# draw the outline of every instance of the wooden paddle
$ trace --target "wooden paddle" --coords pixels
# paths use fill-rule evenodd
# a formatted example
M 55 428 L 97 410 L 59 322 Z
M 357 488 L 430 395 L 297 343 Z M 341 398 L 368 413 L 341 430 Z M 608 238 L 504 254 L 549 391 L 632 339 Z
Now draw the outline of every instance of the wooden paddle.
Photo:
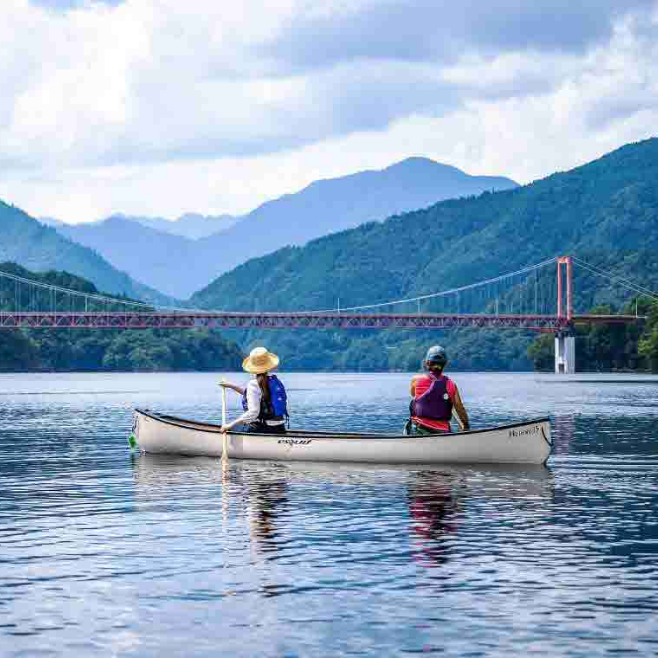
M 461 419 L 457 413 L 456 412 L 453 405 L 452 414 L 452 419 L 454 419 L 457 423 L 461 431 L 464 431 L 464 426 Z
M 228 435 L 226 431 L 223 432 L 222 458 L 223 462 L 228 460 Z M 222 385 L 222 425 L 224 426 L 226 423 L 226 388 Z M 222 378 L 222 384 L 226 381 Z

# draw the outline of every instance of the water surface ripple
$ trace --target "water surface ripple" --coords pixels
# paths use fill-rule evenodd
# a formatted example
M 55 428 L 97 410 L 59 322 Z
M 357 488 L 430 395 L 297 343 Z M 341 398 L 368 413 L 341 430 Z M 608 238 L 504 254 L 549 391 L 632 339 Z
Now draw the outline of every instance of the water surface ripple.
M 556 450 L 547 467 L 446 466 L 429 468 L 231 461 L 225 468 L 219 460 L 130 454 L 126 442 L 134 404 L 199 419 L 220 419 L 216 375 L 120 375 L 4 375 L 0 377 L 0 650 L 1 656 L 210 656 L 219 655 L 287 656 L 431 653 L 454 656 L 657 654 L 658 516 L 658 407 L 655 382 L 643 378 L 583 377 L 570 381 L 532 375 L 455 374 L 476 427 L 551 413 Z M 286 375 L 295 427 L 391 432 L 401 428 L 407 403 L 407 375 L 321 375 Z M 237 399 L 231 398 L 231 413 L 237 413 Z

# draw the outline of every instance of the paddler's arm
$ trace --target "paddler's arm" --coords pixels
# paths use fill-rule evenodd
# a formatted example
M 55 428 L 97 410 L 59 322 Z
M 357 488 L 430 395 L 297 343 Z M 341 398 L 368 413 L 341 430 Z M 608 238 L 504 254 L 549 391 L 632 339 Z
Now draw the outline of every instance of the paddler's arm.
M 244 395 L 245 389 L 242 388 L 236 385 L 229 382 L 223 381 L 219 383 L 219 386 L 233 390 L 240 395 Z
M 412 378 L 410 386 L 410 394 L 413 399 L 415 397 L 416 387 L 417 380 L 422 376 L 420 375 L 416 375 Z
M 247 387 L 247 410 L 238 418 L 222 426 L 222 431 L 229 431 L 238 425 L 242 424 L 247 425 L 257 420 L 260 412 L 261 392 L 256 379 L 250 381 L 249 385 Z
M 458 388 L 455 385 L 455 393 L 453 403 L 454 410 L 457 415 L 457 419 L 462 431 L 466 431 L 470 429 L 470 424 L 467 412 L 463 404 Z

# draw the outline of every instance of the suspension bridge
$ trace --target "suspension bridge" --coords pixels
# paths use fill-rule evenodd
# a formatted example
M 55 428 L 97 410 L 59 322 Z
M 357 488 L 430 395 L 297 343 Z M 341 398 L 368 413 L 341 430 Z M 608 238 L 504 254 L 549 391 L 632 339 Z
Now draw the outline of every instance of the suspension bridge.
M 577 313 L 575 308 L 574 267 L 590 278 L 607 279 L 607 285 L 619 287 L 629 294 L 658 300 L 656 293 L 630 280 L 571 256 L 553 258 L 490 279 L 459 287 L 402 299 L 355 306 L 328 308 L 317 310 L 273 311 L 237 311 L 160 307 L 125 299 L 69 289 L 0 271 L 0 329 L 181 329 L 204 328 L 239 329 L 442 329 L 468 328 L 511 329 L 554 333 L 556 337 L 556 372 L 575 372 L 575 350 L 574 329 L 577 324 L 602 324 L 638 322 L 639 315 L 598 315 Z

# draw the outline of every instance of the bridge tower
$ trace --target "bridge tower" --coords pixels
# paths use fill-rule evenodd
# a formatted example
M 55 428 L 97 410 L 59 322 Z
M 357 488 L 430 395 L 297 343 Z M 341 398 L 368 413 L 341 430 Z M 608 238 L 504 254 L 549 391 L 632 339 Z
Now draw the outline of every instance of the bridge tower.
M 555 335 L 555 373 L 560 374 L 575 374 L 575 338 L 573 328 L 573 265 L 571 256 L 565 256 L 557 258 L 557 315 L 560 328 Z M 566 314 L 565 311 L 565 292 L 566 294 Z

